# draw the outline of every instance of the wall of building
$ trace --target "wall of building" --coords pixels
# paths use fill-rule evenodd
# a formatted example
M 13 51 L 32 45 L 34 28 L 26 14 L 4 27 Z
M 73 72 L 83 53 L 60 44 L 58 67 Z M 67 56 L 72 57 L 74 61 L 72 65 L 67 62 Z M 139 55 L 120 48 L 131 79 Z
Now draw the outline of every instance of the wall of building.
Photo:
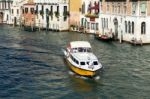
M 0 13 L 3 13 L 3 17 L 2 15 L 0 20 L 2 20 L 2 23 L 9 23 L 10 19 L 10 15 L 9 11 L 11 6 L 12 6 L 12 0 L 0 0 Z
M 145 1 L 143 2 L 146 2 L 146 14 L 142 14 L 141 11 L 141 4 L 143 1 L 137 1 L 136 12 L 137 13 L 133 14 L 133 2 L 130 0 L 125 1 L 123 2 L 115 1 L 107 2 L 104 0 L 103 1 L 100 5 L 101 10 L 99 17 L 99 32 L 102 34 L 108 33 L 107 34 L 111 33 L 115 33 L 116 30 L 117 30 L 117 38 L 120 39 L 120 38 L 125 41 L 129 41 L 130 42 L 133 38 L 137 40 L 142 40 L 143 43 L 150 43 L 150 32 L 149 34 L 150 29 L 148 28 L 150 25 L 150 16 L 149 18 L 150 12 L 150 6 L 149 8 L 150 1 Z M 145 30 L 146 28 L 144 35 L 142 32 L 142 22 L 145 22 Z M 118 24 L 116 29 L 115 28 L 114 19 L 117 20 Z M 109 2 L 109 7 L 110 11 L 108 11 L 107 7 Z M 113 4 L 117 7 L 114 7 L 113 9 Z M 127 26 L 125 25 L 125 22 L 127 22 Z M 127 7 L 125 10 L 125 6 Z M 132 31 L 132 27 L 134 27 L 133 29 Z M 119 6 L 120 4 L 120 8 Z M 127 29 L 125 28 L 127 27 Z
M 70 16 L 69 23 L 71 25 L 75 25 L 79 26 L 80 22 L 80 16 L 81 4 L 81 0 L 70 0 L 69 5 Z
M 54 30 L 61 30 L 59 31 L 68 30 L 69 28 L 68 21 L 68 15 L 66 20 L 64 20 L 64 16 L 63 14 L 64 10 L 64 6 L 68 7 L 67 8 L 67 11 L 69 11 L 68 2 L 68 0 L 66 1 L 67 0 L 62 0 L 58 1 L 60 0 L 52 1 L 54 0 L 50 1 L 43 1 L 37 0 L 35 1 L 36 5 L 37 7 L 38 5 L 38 14 L 36 14 L 36 26 L 39 27 L 46 28 Z M 53 14 L 51 19 L 51 15 L 47 14 L 46 13 L 46 9 L 48 9 L 48 11 L 51 11 L 51 5 L 53 8 L 53 12 L 52 12 Z M 58 12 L 59 10 L 59 14 L 58 19 L 55 14 L 57 10 L 57 6 L 59 6 Z M 40 11 L 42 10 L 42 6 L 43 4 L 43 8 L 44 14 L 42 15 L 40 15 Z M 49 22 L 48 20 L 49 17 Z

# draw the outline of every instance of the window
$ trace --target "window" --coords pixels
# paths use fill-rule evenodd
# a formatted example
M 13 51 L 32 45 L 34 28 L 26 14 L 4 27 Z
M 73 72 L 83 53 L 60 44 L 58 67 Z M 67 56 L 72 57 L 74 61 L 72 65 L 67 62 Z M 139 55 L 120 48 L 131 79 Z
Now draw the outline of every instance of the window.
M 25 13 L 28 13 L 28 8 L 25 8 Z
M 131 33 L 131 25 L 129 20 L 128 25 L 128 33 Z
M 145 34 L 146 32 L 146 24 L 147 23 L 143 22 L 141 24 L 141 34 Z
M 92 52 L 92 49 L 91 48 L 87 48 L 87 52 Z
M 24 14 L 24 9 L 22 9 L 22 14 Z
M 106 20 L 106 28 L 108 28 L 108 17 Z
M 87 22 L 87 28 L 90 29 L 90 22 Z
M 98 28 L 99 24 L 97 22 L 96 24 L 96 30 L 98 30 Z
M 51 6 L 51 10 L 53 13 L 53 6 Z
M 53 7 L 52 5 L 50 10 L 51 14 L 51 20 L 53 20 Z
M 98 62 L 96 61 L 93 62 L 94 65 L 98 65 Z
M 87 25 L 87 20 L 85 20 L 83 26 L 85 26 L 85 28 L 89 27 Z
M 64 11 L 62 12 L 67 12 L 67 6 L 64 6 Z
M 84 26 L 84 18 L 82 18 L 81 21 L 81 26 Z
M 59 12 L 59 6 L 57 6 L 57 12 Z
M 133 2 L 132 5 L 132 13 L 133 15 L 136 14 L 137 2 Z
M 49 13 L 49 9 L 47 7 L 46 12 L 47 16 Z
M 78 48 L 78 52 L 86 52 L 86 49 L 84 48 Z
M 112 10 L 113 14 L 114 12 L 114 5 L 112 5 L 113 12 Z
M 105 17 L 103 20 L 104 29 L 106 25 L 105 21 Z
M 36 5 L 36 11 L 38 11 L 38 5 Z
M 109 7 L 109 3 L 107 1 L 107 11 L 108 13 L 110 8 Z
M 91 13 L 91 1 L 88 6 L 87 12 L 90 13 Z
M 17 9 L 17 14 L 19 14 L 19 9 Z
M 134 22 L 132 22 L 132 34 L 134 34 Z
M 86 13 L 85 12 L 85 1 L 82 5 L 82 14 Z
M 124 14 L 128 13 L 127 12 L 127 7 L 125 2 L 124 4 Z
M 7 22 L 9 18 L 9 17 L 7 14 Z
M 117 5 L 119 5 L 118 8 L 118 14 L 120 14 L 120 4 Z
M 76 64 L 80 64 L 79 63 L 76 59 Z
M 145 15 L 146 13 L 146 2 L 142 1 L 144 2 L 141 2 L 140 7 L 141 15 Z
M 85 65 L 85 62 L 80 62 L 80 65 Z
M 125 31 L 127 34 L 127 21 L 125 21 Z
M 12 15 L 13 13 L 13 8 L 12 10 Z
M 100 10 L 102 13 L 103 9 L 102 0 L 100 0 Z
M 42 5 L 42 6 L 41 9 L 42 7 L 42 12 L 44 12 L 44 5 Z
M 91 29 L 94 30 L 95 30 L 94 25 L 94 23 L 91 23 Z
M 5 10 L 6 8 L 6 4 L 7 2 L 5 0 Z
M 30 8 L 30 11 L 33 15 L 34 11 L 34 8 Z

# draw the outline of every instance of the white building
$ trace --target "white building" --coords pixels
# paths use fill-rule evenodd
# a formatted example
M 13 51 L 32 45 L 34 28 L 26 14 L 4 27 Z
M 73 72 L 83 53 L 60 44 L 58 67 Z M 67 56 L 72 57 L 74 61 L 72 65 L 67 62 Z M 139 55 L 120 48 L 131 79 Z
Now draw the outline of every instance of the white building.
M 53 30 L 60 30 L 58 31 L 68 30 L 69 28 L 67 14 L 69 10 L 68 7 L 69 9 L 68 4 L 69 4 L 68 0 L 37 0 L 33 1 L 36 3 L 36 8 L 35 6 L 36 12 L 35 10 L 36 16 L 36 26 L 39 27 L 45 28 Z
M 13 3 L 11 7 L 10 14 L 10 20 L 9 24 L 18 25 L 20 25 L 21 21 L 22 9 L 23 4 L 24 4 L 28 1 L 26 0 L 13 0 Z
M 99 31 L 98 26 L 99 28 L 99 21 L 98 23 L 99 19 L 99 0 L 82 0 L 82 8 L 80 22 L 81 26 L 83 27 L 85 32 L 90 33 L 95 33 Z
M 150 10 L 149 3 L 150 5 L 150 0 L 145 1 L 143 0 L 128 0 L 118 1 L 114 0 L 110 1 L 104 0 L 101 2 L 100 3 L 100 7 L 99 24 L 99 29 L 101 34 L 106 33 L 112 33 L 115 35 L 116 39 L 121 39 L 121 40 L 130 42 L 135 43 L 150 43 Z
M 10 17 L 10 8 L 12 5 L 12 1 L 14 0 L 0 0 L 0 23 L 9 23 Z

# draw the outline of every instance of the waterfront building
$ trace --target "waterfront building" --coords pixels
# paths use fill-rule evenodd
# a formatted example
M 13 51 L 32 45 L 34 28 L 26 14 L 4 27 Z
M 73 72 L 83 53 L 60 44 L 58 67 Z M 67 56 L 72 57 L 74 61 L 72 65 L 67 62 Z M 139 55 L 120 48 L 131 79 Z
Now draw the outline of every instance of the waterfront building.
M 150 28 L 147 27 L 150 27 L 150 0 L 103 0 L 101 1 L 100 2 L 100 7 L 99 24 L 100 24 L 99 29 L 101 34 L 106 33 L 113 33 L 115 38 L 118 39 L 130 42 L 141 43 L 150 43 Z
M 73 30 L 78 30 L 80 25 L 80 21 L 81 7 L 81 0 L 70 0 L 69 5 L 69 10 L 70 14 L 69 21 L 70 29 Z
M 99 27 L 98 29 L 99 25 L 99 10 L 100 12 L 99 7 L 99 0 L 82 0 L 82 8 L 80 20 L 80 25 L 84 28 L 84 32 L 91 33 L 95 33 L 99 31 Z
M 32 30 L 32 32 L 35 27 L 35 2 L 34 4 L 33 0 L 29 0 L 28 2 L 23 5 L 22 10 L 22 19 L 21 17 L 25 30 Z
M 35 9 L 36 15 L 36 26 L 39 27 L 48 29 L 53 30 L 62 31 L 70 29 L 69 28 L 68 19 L 68 15 L 69 7 L 68 9 L 69 1 L 67 0 L 35 0 L 36 5 Z
M 13 3 L 11 7 L 10 14 L 10 23 L 8 24 L 13 24 L 14 26 L 17 25 L 21 25 L 22 21 L 21 23 L 22 11 L 23 4 L 27 3 L 27 0 L 13 0 Z
M 0 0 L 0 23 L 9 23 L 10 17 L 10 8 L 12 5 L 13 0 Z

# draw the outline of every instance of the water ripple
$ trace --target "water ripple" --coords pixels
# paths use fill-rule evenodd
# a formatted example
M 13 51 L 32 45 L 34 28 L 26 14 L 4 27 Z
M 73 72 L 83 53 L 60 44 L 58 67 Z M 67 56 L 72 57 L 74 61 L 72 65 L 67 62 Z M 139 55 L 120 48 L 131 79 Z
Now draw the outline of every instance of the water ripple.
M 59 32 L 61 33 L 53 32 L 29 32 L 18 30 L 20 28 L 15 28 L 8 26 L 1 26 L 0 37 L 0 92 L 0 99 L 40 99 L 44 98 L 49 99 L 71 99 L 69 98 L 78 99 L 136 99 L 149 99 L 149 95 L 150 89 L 149 85 L 150 81 L 150 64 L 149 66 L 150 58 L 150 46 L 137 47 L 124 43 L 120 44 L 119 42 L 102 42 L 94 39 L 94 35 L 86 35 L 81 33 L 67 32 Z M 95 81 L 88 79 L 84 79 L 68 74 L 69 70 L 65 63 L 61 49 L 65 47 L 69 41 L 73 41 L 74 40 L 84 40 L 89 41 L 92 45 L 93 50 L 96 55 L 101 62 L 104 67 L 100 74 L 101 79 Z

